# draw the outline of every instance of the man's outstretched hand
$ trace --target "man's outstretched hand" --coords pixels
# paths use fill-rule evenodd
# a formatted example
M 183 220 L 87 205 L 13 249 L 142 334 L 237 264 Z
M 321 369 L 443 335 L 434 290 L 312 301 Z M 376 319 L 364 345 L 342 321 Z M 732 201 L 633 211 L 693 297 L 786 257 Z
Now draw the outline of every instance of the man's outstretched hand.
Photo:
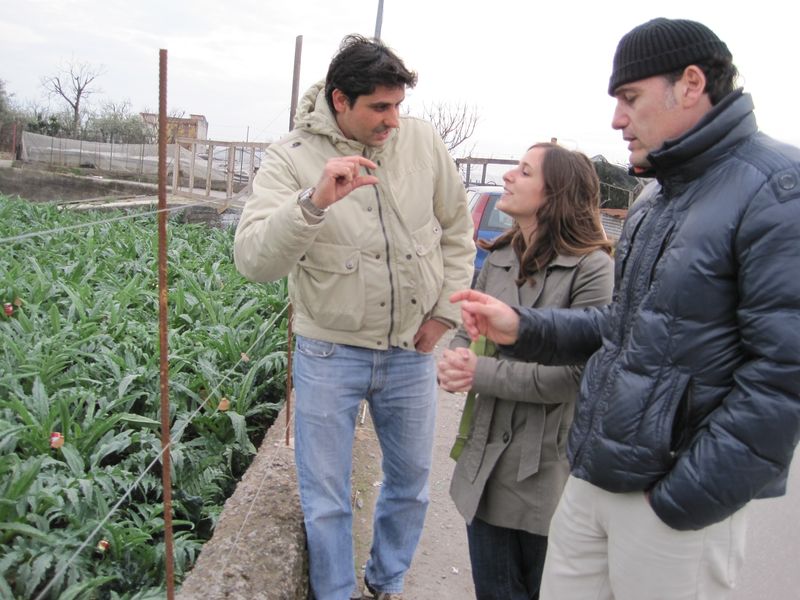
M 491 296 L 472 289 L 455 292 L 450 298 L 451 303 L 461 302 L 462 323 L 468 335 L 474 340 L 483 335 L 496 343 L 507 345 L 512 344 L 517 341 L 519 326 L 519 315 L 510 306 Z

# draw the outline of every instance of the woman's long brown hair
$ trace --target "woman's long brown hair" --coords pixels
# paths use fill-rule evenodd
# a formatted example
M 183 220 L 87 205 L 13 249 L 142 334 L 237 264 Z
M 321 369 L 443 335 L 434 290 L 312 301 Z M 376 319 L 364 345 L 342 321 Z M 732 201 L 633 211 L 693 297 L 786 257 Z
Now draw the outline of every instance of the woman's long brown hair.
M 520 266 L 516 284 L 535 283 L 535 274 L 541 272 L 559 254 L 581 256 L 599 249 L 610 254 L 613 246 L 604 233 L 600 217 L 600 182 L 593 164 L 585 154 L 567 149 L 552 143 L 539 143 L 529 147 L 545 149 L 541 167 L 544 184 L 545 201 L 537 212 L 537 226 L 532 245 L 528 246 L 523 233 L 517 223 L 492 241 L 478 240 L 478 245 L 485 250 L 491 251 L 511 244 L 517 256 Z

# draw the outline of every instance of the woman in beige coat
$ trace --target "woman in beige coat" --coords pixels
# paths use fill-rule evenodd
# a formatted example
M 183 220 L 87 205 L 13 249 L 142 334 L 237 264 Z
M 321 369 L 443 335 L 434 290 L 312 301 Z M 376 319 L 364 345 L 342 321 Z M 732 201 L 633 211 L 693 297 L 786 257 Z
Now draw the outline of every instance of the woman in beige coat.
M 565 446 L 582 370 L 580 365 L 552 367 L 518 361 L 504 355 L 478 356 L 468 348 L 470 340 L 461 328 L 438 365 L 439 382 L 447 391 L 474 391 L 477 395 L 469 437 L 457 461 L 449 492 L 465 520 L 477 600 L 525 600 L 537 598 L 546 549 L 548 527 L 569 471 Z M 602 229 L 599 212 L 599 179 L 587 156 L 552 144 L 536 144 L 529 149 L 518 165 L 503 176 L 505 192 L 496 206 L 514 218 L 514 226 L 492 242 L 478 241 L 489 252 L 475 287 L 510 304 L 519 306 L 575 308 L 607 304 L 612 299 L 613 269 L 609 254 L 611 246 Z

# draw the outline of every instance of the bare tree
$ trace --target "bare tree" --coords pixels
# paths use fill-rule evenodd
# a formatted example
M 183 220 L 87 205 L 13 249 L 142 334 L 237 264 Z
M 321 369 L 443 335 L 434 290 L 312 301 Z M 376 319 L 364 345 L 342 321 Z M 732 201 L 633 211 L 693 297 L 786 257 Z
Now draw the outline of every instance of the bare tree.
M 99 139 L 104 142 L 138 144 L 151 142 L 148 127 L 140 115 L 133 112 L 131 108 L 131 101 L 127 99 L 120 102 L 108 101 L 103 104 L 101 110 L 91 115 L 86 122 L 84 134 L 86 139 Z
M 472 136 L 476 127 L 478 120 L 477 108 L 463 103 L 453 105 L 445 102 L 439 102 L 428 105 L 423 105 L 423 117 L 432 124 L 441 137 L 449 151 L 451 153 L 460 145 Z
M 78 135 L 80 131 L 81 117 L 81 103 L 98 90 L 92 89 L 92 85 L 98 77 L 104 73 L 104 69 L 87 63 L 71 61 L 62 66 L 57 74 L 42 79 L 42 85 L 50 94 L 58 96 L 68 103 L 72 112 L 72 135 Z

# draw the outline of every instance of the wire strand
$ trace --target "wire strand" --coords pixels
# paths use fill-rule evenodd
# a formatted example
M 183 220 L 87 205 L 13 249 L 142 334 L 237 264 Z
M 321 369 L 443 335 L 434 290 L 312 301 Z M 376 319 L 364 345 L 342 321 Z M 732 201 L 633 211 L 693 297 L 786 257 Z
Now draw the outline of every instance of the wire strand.
M 207 200 L 181 205 L 170 207 L 166 209 L 140 212 L 83 223 L 27 233 L 15 236 L 0 238 L 0 244 L 9 243 L 50 235 L 55 235 L 64 232 L 121 221 L 136 219 L 144 217 L 156 215 L 162 212 L 175 212 L 197 207 L 210 205 L 215 206 L 222 206 L 227 204 L 227 198 L 225 201 Z

